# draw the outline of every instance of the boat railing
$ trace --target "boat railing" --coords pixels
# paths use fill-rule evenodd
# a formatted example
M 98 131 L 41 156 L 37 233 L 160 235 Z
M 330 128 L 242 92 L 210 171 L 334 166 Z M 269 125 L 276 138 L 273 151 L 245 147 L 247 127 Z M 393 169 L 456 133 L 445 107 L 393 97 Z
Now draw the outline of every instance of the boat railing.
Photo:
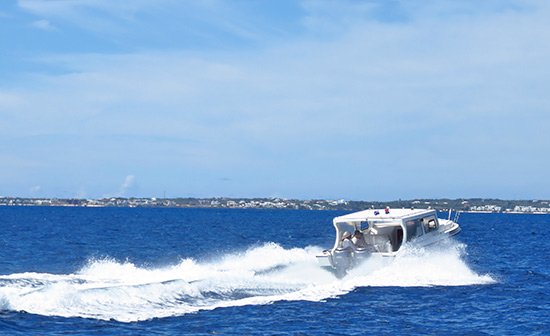
M 458 223 L 459 218 L 461 213 L 461 211 L 455 211 L 454 214 L 454 216 L 452 220 L 453 222 Z M 453 213 L 453 209 L 449 209 L 448 218 L 448 220 L 451 220 L 451 217 Z
M 453 222 L 458 223 L 459 218 L 461 213 L 460 211 L 456 211 L 453 221 Z

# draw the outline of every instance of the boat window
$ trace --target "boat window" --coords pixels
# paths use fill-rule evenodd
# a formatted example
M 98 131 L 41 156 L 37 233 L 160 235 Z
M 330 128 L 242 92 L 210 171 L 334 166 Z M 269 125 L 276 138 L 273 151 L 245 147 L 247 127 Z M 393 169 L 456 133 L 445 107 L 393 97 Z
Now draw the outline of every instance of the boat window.
M 424 232 L 428 232 L 433 231 L 437 229 L 437 221 L 435 217 L 436 216 L 430 216 L 428 217 L 422 218 L 422 223 L 424 228 Z
M 422 232 L 417 232 L 417 227 L 420 225 L 419 220 L 410 220 L 405 223 L 406 224 L 407 234 L 407 239 L 408 241 L 412 239 L 418 235 L 419 233 L 421 236 Z

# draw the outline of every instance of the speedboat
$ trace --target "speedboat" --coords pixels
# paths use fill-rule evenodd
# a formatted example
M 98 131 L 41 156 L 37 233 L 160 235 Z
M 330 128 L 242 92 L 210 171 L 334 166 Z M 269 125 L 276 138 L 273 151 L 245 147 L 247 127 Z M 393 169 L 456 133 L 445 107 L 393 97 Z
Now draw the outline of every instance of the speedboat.
M 457 222 L 459 213 L 456 213 L 455 218 L 451 221 L 451 210 L 447 219 L 438 218 L 436 210 L 430 209 L 369 209 L 333 218 L 333 222 L 336 232 L 335 242 L 333 247 L 316 256 L 319 265 L 332 271 L 339 277 L 343 277 L 352 268 L 358 265 L 364 260 L 374 255 L 386 257 L 392 257 L 397 255 L 405 243 L 413 242 L 417 246 L 426 246 L 436 243 L 446 237 L 453 236 L 459 233 L 461 229 Z

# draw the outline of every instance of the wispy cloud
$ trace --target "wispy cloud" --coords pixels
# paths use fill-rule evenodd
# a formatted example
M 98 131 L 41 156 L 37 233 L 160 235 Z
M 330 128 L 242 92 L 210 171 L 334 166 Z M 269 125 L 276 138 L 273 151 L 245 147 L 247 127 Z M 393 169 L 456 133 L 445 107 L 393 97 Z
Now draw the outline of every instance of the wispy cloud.
M 96 15 L 101 14 L 107 14 L 113 16 L 128 17 L 130 13 L 135 12 L 138 8 L 146 6 L 151 1 L 132 1 L 132 2 L 113 0 L 114 1 L 74 0 L 70 1 L 62 0 L 51 0 L 47 1 L 37 0 L 18 0 L 19 7 L 29 12 L 44 16 L 64 18 L 71 20 L 81 18 L 89 11 L 96 11 Z
M 133 175 L 127 175 L 124 180 L 119 189 L 117 196 L 121 197 L 126 196 L 128 196 L 128 193 L 131 188 L 134 187 L 135 183 L 135 176 Z
M 38 0 L 18 0 L 18 5 L 21 9 L 46 19 L 54 19 L 70 23 L 79 27 L 95 32 L 120 32 L 124 26 L 124 22 L 131 21 L 136 11 L 140 8 L 146 8 L 149 1 L 120 1 L 116 0 L 112 1 L 100 1 L 78 0 L 71 1 L 59 0 L 44 1 Z
M 50 31 L 54 31 L 58 29 L 53 25 L 52 25 L 50 21 L 46 20 L 37 20 L 32 23 L 33 27 L 43 30 Z
M 42 186 L 37 185 L 36 186 L 32 186 L 30 189 L 30 194 L 34 196 L 38 196 L 40 193 L 42 188 L 40 187 Z
M 170 185 L 182 192 L 217 195 L 235 193 L 237 183 L 219 183 L 219 176 L 230 176 L 232 181 L 244 181 L 254 175 L 256 182 L 238 186 L 243 194 L 302 196 L 308 193 L 330 197 L 402 197 L 403 184 L 413 192 L 428 192 L 442 184 L 456 195 L 475 196 L 499 188 L 499 179 L 523 175 L 525 187 L 534 191 L 545 174 L 540 153 L 550 145 L 546 132 L 550 125 L 547 77 L 550 73 L 550 47 L 545 43 L 550 27 L 549 5 L 529 2 L 511 2 L 497 10 L 497 4 L 472 11 L 454 9 L 453 2 L 444 2 L 433 8 L 418 1 L 400 3 L 401 17 L 392 17 L 379 2 L 304 2 L 310 31 L 331 31 L 331 35 L 306 33 L 259 48 L 247 48 L 224 51 L 177 50 L 98 54 L 64 54 L 41 58 L 44 64 L 64 71 L 27 78 L 29 85 L 16 87 L 0 95 L 0 113 L 11 113 L 11 124 L 0 124 L 3 135 L 80 133 L 92 139 L 88 142 L 68 141 L 54 145 L 49 152 L 68 151 L 92 164 L 94 160 L 111 166 L 112 170 L 152 167 L 163 170 L 160 177 L 144 169 L 135 172 L 142 184 Z M 117 134 L 128 134 L 150 139 L 183 137 L 190 141 L 113 141 L 110 147 L 101 141 Z M 53 10 L 33 1 L 20 2 L 41 15 Z M 125 195 L 136 178 L 129 174 L 118 192 Z M 464 180 L 476 181 L 474 186 L 464 186 Z M 491 176 L 497 166 L 501 176 Z M 92 7 L 92 2 L 75 2 Z
M 146 40 L 158 46 L 172 47 L 180 41 L 190 44 L 192 40 L 203 40 L 195 42 L 200 45 L 211 43 L 223 43 L 225 39 L 249 40 L 259 42 L 263 39 L 262 33 L 269 31 L 274 34 L 281 31 L 272 27 L 273 21 L 267 22 L 257 15 L 262 12 L 258 10 L 250 10 L 256 6 L 247 6 L 239 2 L 211 1 L 135 0 L 137 1 L 105 0 L 94 1 L 86 0 L 76 0 L 72 1 L 58 0 L 43 1 L 39 0 L 18 0 L 18 4 L 21 9 L 28 12 L 47 19 L 56 19 L 70 24 L 75 27 L 106 36 L 124 36 L 132 41 L 141 40 Z M 168 34 L 171 39 L 165 39 Z M 151 21 L 155 22 L 152 26 Z

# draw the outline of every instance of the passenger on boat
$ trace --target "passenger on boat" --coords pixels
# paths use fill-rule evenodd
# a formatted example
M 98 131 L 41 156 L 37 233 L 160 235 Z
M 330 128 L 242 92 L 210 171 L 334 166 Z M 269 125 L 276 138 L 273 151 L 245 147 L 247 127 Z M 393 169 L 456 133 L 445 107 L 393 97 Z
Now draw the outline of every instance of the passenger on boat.
M 347 251 L 351 252 L 356 251 L 356 247 L 354 243 L 351 238 L 351 233 L 347 232 L 343 232 L 343 237 L 341 245 L 341 250 Z
M 356 230 L 352 239 L 352 241 L 354 245 L 357 249 L 363 249 L 367 247 L 366 240 L 365 242 L 364 236 L 362 232 L 358 230 Z

